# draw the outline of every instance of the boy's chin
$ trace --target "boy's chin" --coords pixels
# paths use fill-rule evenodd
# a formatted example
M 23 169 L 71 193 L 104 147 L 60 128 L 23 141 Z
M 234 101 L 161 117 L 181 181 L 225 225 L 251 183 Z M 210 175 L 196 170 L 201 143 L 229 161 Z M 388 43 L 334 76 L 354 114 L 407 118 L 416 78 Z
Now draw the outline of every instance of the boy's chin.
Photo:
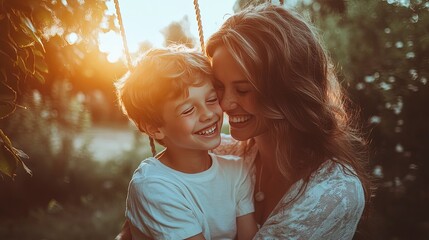
M 220 145 L 221 141 L 221 139 L 220 134 L 215 141 L 215 139 L 212 141 L 214 141 L 212 145 L 211 143 L 210 146 L 208 150 L 212 150 L 216 148 Z

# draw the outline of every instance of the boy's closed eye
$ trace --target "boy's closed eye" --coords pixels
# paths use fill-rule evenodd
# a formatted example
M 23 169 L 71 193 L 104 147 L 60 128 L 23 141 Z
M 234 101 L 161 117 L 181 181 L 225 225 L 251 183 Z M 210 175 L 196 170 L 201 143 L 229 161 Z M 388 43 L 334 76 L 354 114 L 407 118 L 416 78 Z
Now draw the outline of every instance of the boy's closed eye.
M 193 112 L 194 108 L 192 105 L 191 107 L 185 108 L 186 109 L 182 111 L 181 114 L 183 116 L 185 116 L 191 114 Z

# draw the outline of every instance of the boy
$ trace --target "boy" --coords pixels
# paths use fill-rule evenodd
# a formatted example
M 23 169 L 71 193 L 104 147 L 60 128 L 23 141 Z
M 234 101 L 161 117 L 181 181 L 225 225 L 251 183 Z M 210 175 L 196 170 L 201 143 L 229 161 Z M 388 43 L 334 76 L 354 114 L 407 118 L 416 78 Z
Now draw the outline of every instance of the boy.
M 249 173 L 240 159 L 226 159 L 208 152 L 220 144 L 220 132 L 223 118 L 223 114 L 218 102 L 216 92 L 212 84 L 213 79 L 211 67 L 207 59 L 201 54 L 182 47 L 172 47 L 165 49 L 155 49 L 147 52 L 134 70 L 117 84 L 119 101 L 125 114 L 134 122 L 139 129 L 150 137 L 152 152 L 155 153 L 153 138 L 166 149 L 156 156 L 145 159 L 135 171 L 130 182 L 127 199 L 126 218 L 131 224 L 131 232 L 133 239 L 236 239 L 251 239 L 257 230 L 253 214 L 252 192 Z

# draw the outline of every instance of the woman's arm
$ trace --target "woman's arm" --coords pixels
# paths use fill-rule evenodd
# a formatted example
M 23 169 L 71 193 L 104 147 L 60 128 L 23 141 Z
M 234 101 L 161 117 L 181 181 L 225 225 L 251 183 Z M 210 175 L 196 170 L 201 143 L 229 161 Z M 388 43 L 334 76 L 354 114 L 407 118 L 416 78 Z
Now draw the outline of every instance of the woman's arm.
M 257 231 L 258 230 L 256 221 L 254 215 L 254 213 L 250 213 L 239 217 L 238 216 L 236 221 L 237 223 L 237 239 L 240 240 L 244 240 L 253 239 Z

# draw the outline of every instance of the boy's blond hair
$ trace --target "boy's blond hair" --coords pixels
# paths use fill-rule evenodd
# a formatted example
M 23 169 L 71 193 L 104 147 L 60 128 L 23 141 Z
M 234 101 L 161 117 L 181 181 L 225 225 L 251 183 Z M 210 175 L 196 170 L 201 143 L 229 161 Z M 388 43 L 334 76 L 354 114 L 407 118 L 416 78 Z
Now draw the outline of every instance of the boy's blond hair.
M 204 82 L 201 80 L 209 78 L 211 81 L 213 77 L 210 64 L 207 58 L 201 53 L 180 45 L 164 48 L 158 48 L 147 51 L 142 57 L 135 68 L 129 72 L 115 84 L 120 107 L 127 117 L 132 120 L 141 132 L 147 133 L 147 125 L 159 127 L 165 123 L 162 117 L 163 106 L 166 102 L 181 96 L 187 96 L 189 86 L 199 86 Z

